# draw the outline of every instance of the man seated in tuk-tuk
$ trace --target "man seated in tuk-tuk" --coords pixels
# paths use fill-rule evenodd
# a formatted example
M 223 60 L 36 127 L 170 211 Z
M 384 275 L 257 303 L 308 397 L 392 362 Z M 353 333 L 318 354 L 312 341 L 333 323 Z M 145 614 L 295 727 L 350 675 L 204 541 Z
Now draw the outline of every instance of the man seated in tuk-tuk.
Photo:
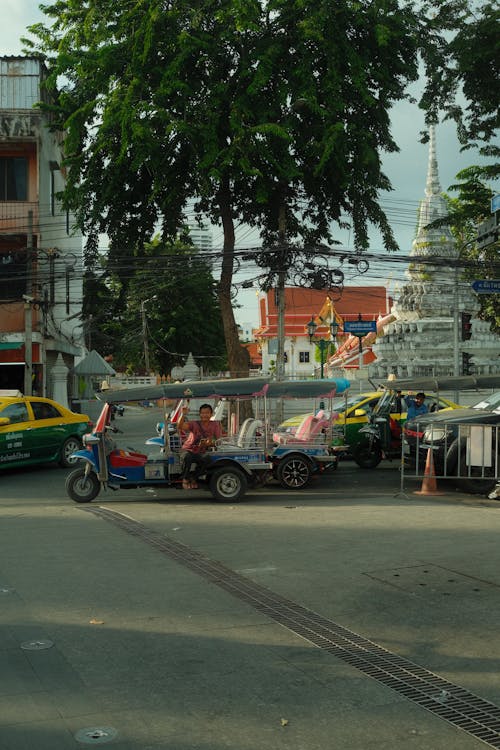
M 194 489 L 198 487 L 197 480 L 206 470 L 208 461 L 206 454 L 207 450 L 215 446 L 217 440 L 222 437 L 222 427 L 219 421 L 211 419 L 213 412 L 211 404 L 202 404 L 199 409 L 199 420 L 189 421 L 185 418 L 189 410 L 188 406 L 183 407 L 177 426 L 180 433 L 189 432 L 188 436 L 181 445 L 182 467 L 182 483 L 183 489 Z M 191 477 L 191 470 L 194 463 L 195 469 Z

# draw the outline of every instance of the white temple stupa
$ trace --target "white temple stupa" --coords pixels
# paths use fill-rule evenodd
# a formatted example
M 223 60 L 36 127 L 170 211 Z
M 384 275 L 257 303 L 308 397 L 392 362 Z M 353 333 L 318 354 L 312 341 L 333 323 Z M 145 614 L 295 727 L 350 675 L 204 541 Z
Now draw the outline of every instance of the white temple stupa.
M 428 168 L 425 195 L 419 209 L 417 234 L 410 254 L 411 260 L 406 275 L 409 280 L 402 288 L 392 310 L 395 320 L 384 327 L 383 335 L 378 337 L 373 347 L 377 359 L 370 367 L 370 372 L 377 376 L 386 377 L 393 373 L 399 377 L 451 375 L 464 373 L 464 360 L 469 359 L 468 374 L 484 374 L 500 372 L 500 336 L 490 332 L 490 323 L 478 320 L 479 302 L 469 282 L 462 281 L 459 263 L 459 249 L 449 226 L 426 228 L 428 224 L 448 214 L 447 205 L 441 193 L 436 154 L 435 128 L 431 125 L 430 134 Z M 470 339 L 463 341 L 461 337 L 461 313 L 470 314 L 471 332 Z M 458 310 L 458 353 L 456 353 L 455 325 L 455 310 Z M 478 265 L 477 278 L 481 278 L 481 269 Z

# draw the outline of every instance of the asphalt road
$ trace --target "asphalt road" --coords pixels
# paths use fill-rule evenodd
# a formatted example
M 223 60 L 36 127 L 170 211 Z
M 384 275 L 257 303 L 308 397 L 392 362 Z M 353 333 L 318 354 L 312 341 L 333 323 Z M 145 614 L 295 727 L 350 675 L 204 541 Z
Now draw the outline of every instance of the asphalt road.
M 383 464 L 372 472 L 361 471 L 350 462 L 342 462 L 337 472 L 294 494 L 278 486 L 252 491 L 238 505 L 217 504 L 206 491 L 136 490 L 102 494 L 89 506 L 76 505 L 64 495 L 65 471 L 53 466 L 0 473 L 0 746 L 1 750 L 65 750 L 104 743 L 120 750 L 330 750 L 414 750 L 475 750 L 487 746 L 500 747 L 499 623 L 500 619 L 500 503 L 447 489 L 437 497 L 414 495 L 420 483 L 408 481 L 402 491 L 398 465 Z M 140 448 L 144 434 L 153 434 L 157 412 L 128 411 L 118 422 L 122 444 Z M 466 714 L 472 693 L 476 716 Z

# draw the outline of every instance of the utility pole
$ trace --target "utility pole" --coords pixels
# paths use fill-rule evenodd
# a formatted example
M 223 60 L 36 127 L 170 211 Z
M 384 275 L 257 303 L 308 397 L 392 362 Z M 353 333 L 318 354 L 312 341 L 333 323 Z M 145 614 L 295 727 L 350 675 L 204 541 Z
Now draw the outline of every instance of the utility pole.
M 286 246 L 285 248 L 286 236 L 286 208 L 283 202 L 280 206 L 278 223 L 279 227 L 280 259 L 280 267 L 278 273 L 278 281 L 276 291 L 277 321 L 277 349 L 276 372 L 276 379 L 280 381 L 284 380 L 284 357 L 285 335 L 285 313 L 286 309 L 285 302 L 285 283 L 286 279 L 285 260 Z
M 460 363 L 459 340 L 459 323 L 460 313 L 458 309 L 459 304 L 458 285 L 458 268 L 455 266 L 453 281 L 454 286 L 453 289 L 453 343 L 453 373 L 456 378 L 460 375 Z M 458 403 L 459 397 L 459 390 L 455 388 L 454 395 L 454 399 L 456 403 Z
M 150 370 L 149 353 L 148 336 L 147 325 L 147 321 L 145 309 L 145 304 L 147 300 L 141 302 L 141 307 L 142 329 L 143 340 L 144 356 L 145 363 L 146 375 L 148 375 Z
M 33 254 L 33 213 L 31 209 L 28 212 L 28 223 L 27 246 L 26 254 L 27 258 L 26 269 L 26 293 L 24 297 L 25 302 L 24 306 L 25 340 L 25 358 L 24 381 L 24 395 L 28 396 L 32 395 L 32 376 L 33 372 L 32 351 L 32 342 L 33 306 L 32 290 L 33 282 L 32 274 Z
M 278 281 L 276 290 L 277 322 L 277 344 L 276 377 L 277 381 L 283 381 L 284 377 L 285 315 L 286 308 L 285 301 L 285 295 L 286 267 L 285 263 L 286 245 L 286 207 L 283 201 L 280 206 L 278 219 L 279 237 L 279 245 L 280 265 L 278 273 Z M 284 408 L 283 399 L 279 398 L 276 402 L 276 422 L 280 424 L 284 417 Z
M 363 335 L 358 335 L 358 366 L 359 386 L 361 390 L 361 376 L 363 365 L 363 352 L 362 341 Z M 362 316 L 361 311 L 358 315 L 358 321 L 362 321 Z

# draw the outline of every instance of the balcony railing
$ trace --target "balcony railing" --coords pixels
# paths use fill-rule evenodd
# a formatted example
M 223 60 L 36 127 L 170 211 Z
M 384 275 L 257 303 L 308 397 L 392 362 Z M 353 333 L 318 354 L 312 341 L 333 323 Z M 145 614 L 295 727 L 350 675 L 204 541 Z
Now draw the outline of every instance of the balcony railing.
M 0 201 L 0 234 L 28 234 L 29 228 L 29 212 L 32 211 L 33 221 L 32 232 L 39 233 L 39 208 L 38 203 L 25 201 Z

